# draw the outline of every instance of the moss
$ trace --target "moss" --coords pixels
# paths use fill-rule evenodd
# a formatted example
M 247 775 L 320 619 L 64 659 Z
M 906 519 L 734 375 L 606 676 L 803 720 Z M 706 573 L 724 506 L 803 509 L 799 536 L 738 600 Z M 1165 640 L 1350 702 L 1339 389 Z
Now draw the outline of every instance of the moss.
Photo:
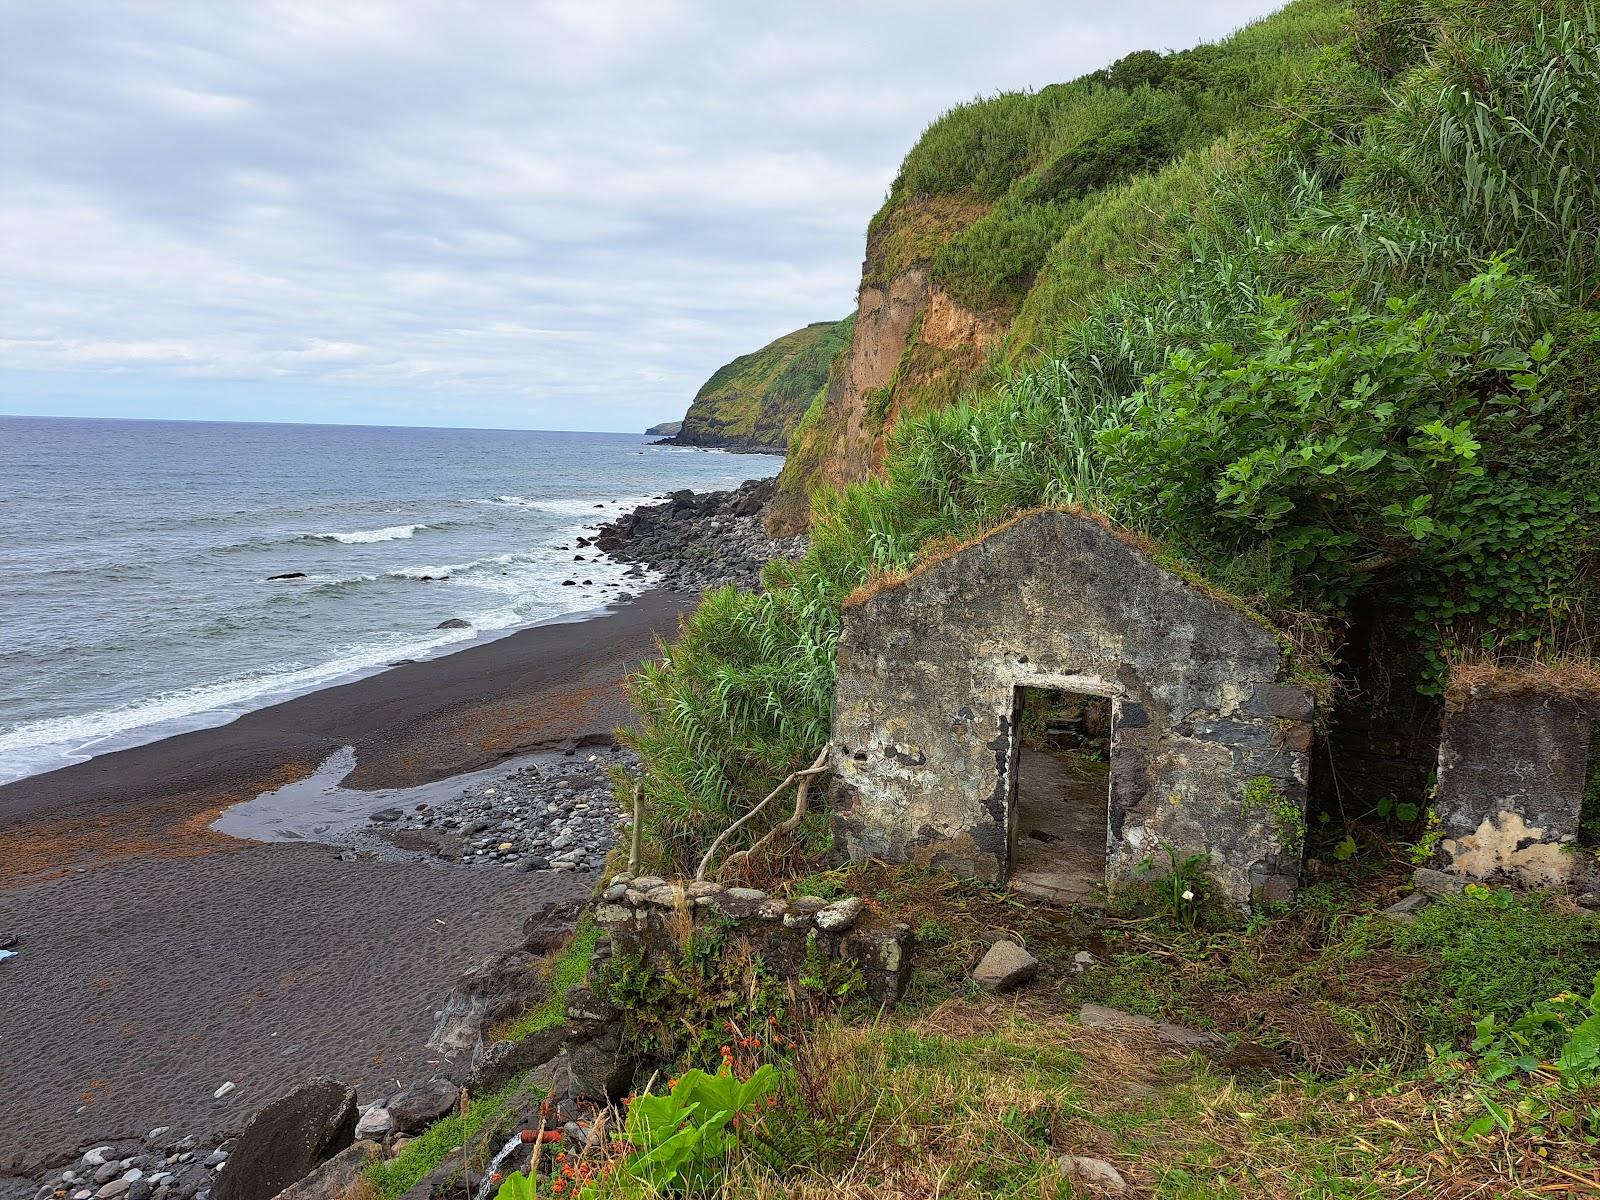
M 562 1024 L 565 1020 L 565 994 L 570 987 L 584 982 L 600 931 L 587 911 L 582 915 L 570 940 L 548 963 L 542 973 L 545 979 L 546 993 L 544 999 L 524 1013 L 493 1033 L 496 1039 L 518 1041 Z
M 1281 842 L 1289 853 L 1297 855 L 1305 839 L 1305 822 L 1300 807 L 1287 796 L 1278 782 L 1268 776 L 1255 776 L 1246 783 L 1242 799 L 1246 807 L 1265 812 L 1271 817 Z
M 1548 894 L 1525 894 L 1473 885 L 1461 896 L 1437 901 L 1420 911 L 1412 922 L 1395 930 L 1394 941 L 1401 950 L 1425 956 L 1438 968 L 1434 986 L 1413 989 L 1407 999 L 1419 1005 L 1435 1038 L 1452 1041 L 1464 1037 L 1478 1018 L 1491 1015 L 1509 1023 L 1539 1003 L 1562 991 L 1590 991 L 1600 953 L 1600 917 L 1562 913 Z

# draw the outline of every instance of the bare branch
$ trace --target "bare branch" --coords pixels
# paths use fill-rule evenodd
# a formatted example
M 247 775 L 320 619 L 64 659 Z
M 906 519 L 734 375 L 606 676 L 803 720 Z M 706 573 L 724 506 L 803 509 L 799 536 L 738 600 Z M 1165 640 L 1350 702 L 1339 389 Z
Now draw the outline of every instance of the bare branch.
M 767 805 L 796 781 L 800 782 L 796 815 L 765 836 L 756 846 L 763 845 L 779 832 L 798 825 L 804 815 L 810 782 L 813 777 L 826 772 L 829 747 L 825 745 L 817 755 L 811 767 L 790 774 L 747 813 L 736 821 L 714 840 L 698 867 L 695 879 L 703 880 L 716 853 L 731 835 L 754 819 Z M 733 857 L 743 857 L 748 851 Z

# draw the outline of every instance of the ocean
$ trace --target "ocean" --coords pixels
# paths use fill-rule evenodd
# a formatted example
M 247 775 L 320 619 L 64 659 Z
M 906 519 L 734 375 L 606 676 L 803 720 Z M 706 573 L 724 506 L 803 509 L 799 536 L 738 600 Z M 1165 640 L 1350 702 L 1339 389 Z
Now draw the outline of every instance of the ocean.
M 642 582 L 574 542 L 596 524 L 672 489 L 714 490 L 775 473 L 781 459 L 658 446 L 643 435 L 299 425 L 0 417 L 0 783 L 187 730 L 222 723 L 240 713 L 372 671 L 397 660 L 435 656 L 526 625 L 596 611 L 622 591 L 638 591 Z M 472 628 L 438 628 L 453 618 Z

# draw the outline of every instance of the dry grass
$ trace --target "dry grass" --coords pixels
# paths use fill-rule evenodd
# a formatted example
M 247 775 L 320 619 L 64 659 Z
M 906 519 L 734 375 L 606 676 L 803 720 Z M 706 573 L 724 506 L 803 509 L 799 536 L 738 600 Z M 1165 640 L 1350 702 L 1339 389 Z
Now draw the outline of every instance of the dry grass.
M 1485 657 L 1465 657 L 1453 663 L 1445 694 L 1447 703 L 1454 710 L 1471 700 L 1534 695 L 1584 702 L 1600 700 L 1600 661 L 1589 657 L 1559 656 L 1519 662 Z

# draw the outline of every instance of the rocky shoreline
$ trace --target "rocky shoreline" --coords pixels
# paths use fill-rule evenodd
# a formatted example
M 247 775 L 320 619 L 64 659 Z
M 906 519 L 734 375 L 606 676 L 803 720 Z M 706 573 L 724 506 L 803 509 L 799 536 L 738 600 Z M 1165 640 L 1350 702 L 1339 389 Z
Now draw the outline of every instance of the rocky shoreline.
M 430 1120 L 454 1103 L 457 1085 L 484 1087 L 553 1055 L 559 1046 L 540 1046 L 536 1062 L 507 1061 L 505 1044 L 484 1050 L 484 1034 L 495 1019 L 537 1000 L 534 968 L 539 956 L 570 933 L 578 914 L 571 905 L 553 905 L 529 916 L 522 941 L 467 972 L 439 1010 L 430 1048 L 440 1054 L 440 1072 L 357 1106 L 353 1089 L 318 1080 L 258 1111 L 244 1131 L 177 1134 L 166 1128 L 116 1136 L 35 1159 L 53 1166 L 31 1178 L 0 1179 L 0 1200 L 237 1200 L 281 1194 L 278 1189 L 260 1191 L 238 1169 L 229 1179 L 227 1166 L 250 1161 L 252 1177 L 263 1172 L 252 1144 L 265 1117 L 312 1094 L 334 1090 L 339 1124 L 348 1116 L 356 1139 L 335 1174 L 357 1171 L 387 1141 L 390 1153 L 426 1121 L 416 1112 L 443 1104 Z M 480 778 L 426 804 L 377 806 L 362 825 L 331 841 L 337 857 L 425 860 L 451 869 L 596 872 L 630 820 L 613 799 L 613 778 L 636 773 L 638 761 L 622 746 L 592 740 L 517 760 L 490 781 Z M 634 510 L 578 540 L 578 547 L 633 565 L 636 579 L 653 572 L 660 587 L 690 594 L 730 583 L 753 588 L 768 559 L 803 554 L 806 538 L 767 539 L 762 524 L 777 484 L 772 479 L 748 481 L 735 490 L 708 493 L 676 492 Z M 563 1118 L 577 1117 L 573 1098 L 584 1089 L 571 1086 L 561 1106 Z M 296 1179 L 318 1165 L 320 1160 L 305 1162 Z
M 611 522 L 602 524 L 594 537 L 578 540 L 618 561 L 632 564 L 659 573 L 661 586 L 680 591 L 696 592 L 730 583 L 751 589 L 759 585 L 761 569 L 773 558 L 795 558 L 804 553 L 809 541 L 803 536 L 769 539 L 764 528 L 766 515 L 776 493 L 777 479 L 749 480 L 736 489 L 708 493 L 674 492 L 655 504 L 641 506 Z

